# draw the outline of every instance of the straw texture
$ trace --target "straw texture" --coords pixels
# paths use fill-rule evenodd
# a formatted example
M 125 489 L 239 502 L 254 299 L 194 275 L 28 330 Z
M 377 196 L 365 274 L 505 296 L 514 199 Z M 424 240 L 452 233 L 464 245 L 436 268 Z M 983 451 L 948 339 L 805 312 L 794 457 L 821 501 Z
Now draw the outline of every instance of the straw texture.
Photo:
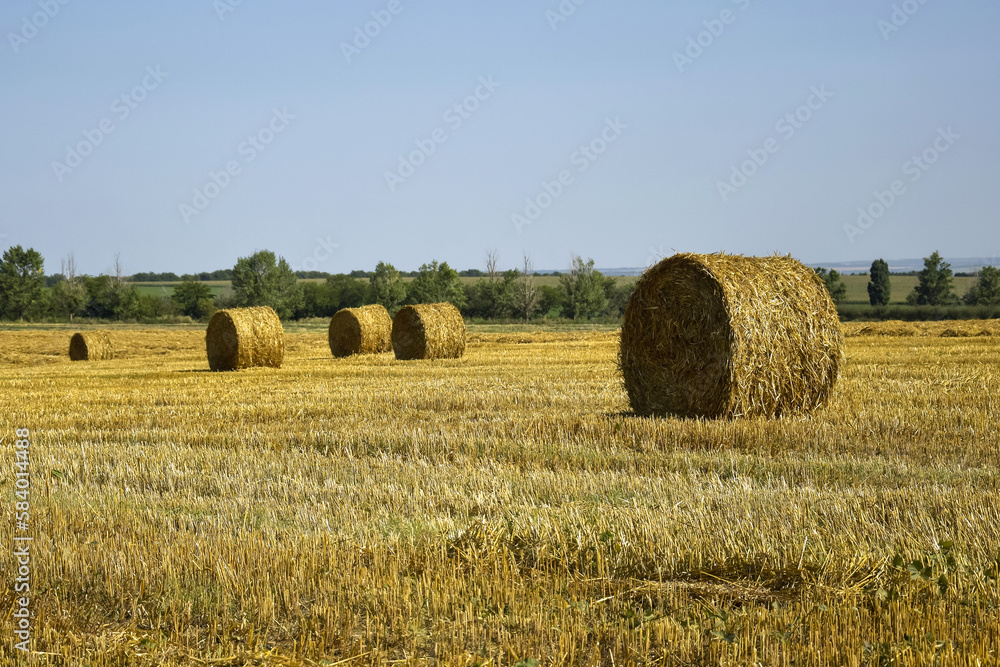
M 837 311 L 822 280 L 809 268 L 790 257 L 777 256 L 760 258 L 721 254 L 705 255 L 677 254 L 644 272 L 626 309 L 622 327 L 619 363 L 632 409 L 641 415 L 718 418 L 771 417 L 807 412 L 828 401 L 838 376 L 842 359 L 842 338 Z
M 98 330 L 100 331 L 79 332 L 74 334 L 71 338 L 69 350 L 69 356 L 72 361 L 86 361 L 109 360 L 114 358 L 114 351 L 110 341 L 109 331 Z
M 384 306 L 376 304 L 357 308 L 347 308 L 339 310 L 331 319 L 328 332 L 328 338 L 331 351 L 334 357 L 344 357 L 357 354 L 376 354 L 392 350 L 391 335 L 393 322 Z
M 214 371 L 228 371 L 256 367 L 267 367 L 280 368 L 283 360 L 284 350 L 284 334 L 281 322 L 274 310 L 267 306 L 259 307 L 230 309 L 218 311 L 211 319 L 206 332 L 206 348 L 210 368 Z
M 464 320 L 456 307 L 449 302 L 432 304 L 422 304 L 402 307 L 397 313 L 393 321 L 392 332 L 392 344 L 397 360 L 460 358 L 464 354 L 466 343 L 466 328 Z

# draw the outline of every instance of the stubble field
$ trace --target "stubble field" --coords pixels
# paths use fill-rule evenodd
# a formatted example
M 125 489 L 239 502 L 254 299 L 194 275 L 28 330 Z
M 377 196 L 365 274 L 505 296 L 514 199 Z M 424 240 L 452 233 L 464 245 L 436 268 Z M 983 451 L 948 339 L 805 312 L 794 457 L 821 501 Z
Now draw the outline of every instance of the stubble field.
M 473 331 L 463 360 L 399 363 L 390 355 L 334 360 L 321 330 L 289 332 L 284 368 L 221 374 L 207 371 L 203 329 L 115 330 L 118 360 L 90 363 L 68 361 L 69 330 L 0 330 L 0 425 L 4 446 L 0 544 L 14 544 L 14 429 L 31 429 L 32 656 L 14 649 L 14 547 L 4 549 L 0 657 L 2 664 L 173 665 L 553 664 L 996 665 L 1000 643 L 1000 436 L 1000 323 L 847 325 L 847 361 L 832 403 L 812 416 L 771 421 L 706 422 L 632 417 L 616 369 L 616 331 Z

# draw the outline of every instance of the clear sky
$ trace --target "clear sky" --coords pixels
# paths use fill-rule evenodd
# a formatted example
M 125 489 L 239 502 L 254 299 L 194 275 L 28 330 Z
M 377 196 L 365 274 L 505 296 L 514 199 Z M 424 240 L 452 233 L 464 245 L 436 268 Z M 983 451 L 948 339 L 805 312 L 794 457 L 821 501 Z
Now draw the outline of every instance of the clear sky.
M 998 215 L 1000 136 L 1000 6 L 995 1 L 785 0 L 504 0 L 369 0 L 354 2 L 235 0 L 5 0 L 0 7 L 0 245 L 32 246 L 44 254 L 47 273 L 58 272 L 60 258 L 73 253 L 82 272 L 107 272 L 118 252 L 126 272 L 224 269 L 257 249 L 272 249 L 296 267 L 333 272 L 373 268 L 381 259 L 407 271 L 435 258 L 460 268 L 481 268 L 486 251 L 495 248 L 505 269 L 529 252 L 536 268 L 563 268 L 574 254 L 595 258 L 598 267 L 643 266 L 675 251 L 791 254 L 809 263 L 925 256 L 936 249 L 951 257 L 1000 255 Z

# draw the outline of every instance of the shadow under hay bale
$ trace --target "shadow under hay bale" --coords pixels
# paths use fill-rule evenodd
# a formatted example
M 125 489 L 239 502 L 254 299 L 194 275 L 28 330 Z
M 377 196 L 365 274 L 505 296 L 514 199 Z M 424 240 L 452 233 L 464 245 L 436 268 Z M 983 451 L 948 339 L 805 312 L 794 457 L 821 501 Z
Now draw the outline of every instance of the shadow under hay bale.
M 88 361 L 109 360 L 115 358 L 108 331 L 101 331 L 77 332 L 71 338 L 69 350 L 69 356 L 72 361 Z
M 748 257 L 720 254 L 707 255 L 679 254 L 660 262 L 643 273 L 627 306 L 622 325 L 619 362 L 632 409 L 641 415 L 718 418 L 772 417 L 805 412 L 821 406 L 831 395 L 842 362 L 842 336 L 836 309 L 822 280 L 809 268 L 790 257 Z
M 339 310 L 331 319 L 328 332 L 328 338 L 331 351 L 334 357 L 343 357 L 359 354 L 376 354 L 392 350 L 391 335 L 393 322 L 383 305 L 376 304 L 357 308 L 347 308 Z
M 466 328 L 464 320 L 456 307 L 449 302 L 432 304 L 421 304 L 404 307 L 398 311 L 393 321 L 391 339 L 396 358 L 402 360 L 460 358 L 464 353 L 466 345 Z
M 261 307 L 228 309 L 219 311 L 213 315 L 206 331 L 206 348 L 210 368 L 214 371 L 228 371 L 256 367 L 267 367 L 280 368 L 283 361 L 284 351 L 284 334 L 281 322 L 274 310 L 267 306 Z

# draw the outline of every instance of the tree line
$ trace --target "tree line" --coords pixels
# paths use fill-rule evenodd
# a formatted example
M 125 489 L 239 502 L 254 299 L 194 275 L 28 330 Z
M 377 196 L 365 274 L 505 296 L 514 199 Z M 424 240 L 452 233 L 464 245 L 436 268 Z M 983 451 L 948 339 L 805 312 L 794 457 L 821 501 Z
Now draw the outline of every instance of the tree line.
M 96 276 L 78 275 L 72 256 L 63 261 L 59 275 L 45 277 L 43 257 L 36 250 L 14 246 L 6 250 L 0 263 L 0 316 L 10 320 L 73 320 L 78 317 L 123 321 L 162 319 L 181 316 L 204 321 L 220 308 L 268 305 L 283 319 L 329 317 L 342 308 L 380 303 L 393 313 L 405 304 L 449 301 L 467 317 L 493 320 L 562 317 L 574 319 L 620 318 L 635 285 L 622 285 L 594 268 L 594 260 L 574 256 L 569 271 L 558 274 L 558 286 L 540 285 L 528 256 L 519 270 L 499 271 L 496 252 L 488 255 L 485 271 L 473 270 L 459 273 L 444 262 L 433 261 L 408 274 L 382 261 L 371 272 L 357 271 L 347 274 L 324 274 L 323 280 L 300 279 L 284 259 L 265 249 L 237 260 L 235 266 L 222 272 L 182 276 L 172 290 L 163 285 L 158 295 L 141 292 L 136 284 L 138 278 L 169 277 L 177 274 L 149 274 L 124 275 L 116 255 L 113 274 Z M 217 274 L 224 274 L 231 284 L 231 290 L 218 295 L 201 278 L 220 279 Z M 475 281 L 462 281 L 463 275 L 477 277 Z
M 142 273 L 125 277 L 117 256 L 112 274 L 95 276 L 78 275 L 72 255 L 62 262 L 59 274 L 45 276 L 43 256 L 32 248 L 8 247 L 0 260 L 0 317 L 10 320 L 72 320 L 79 317 L 123 321 L 164 319 L 181 316 L 204 321 L 220 308 L 263 305 L 272 306 L 282 319 L 329 317 L 341 308 L 380 303 L 394 314 L 403 304 L 451 301 L 466 317 L 488 320 L 529 319 L 552 316 L 572 319 L 621 318 L 635 284 L 622 285 L 594 268 L 594 260 L 574 256 L 569 271 L 557 274 L 557 286 L 539 284 L 529 258 L 524 256 L 521 269 L 499 271 L 496 253 L 488 254 L 485 270 L 456 271 L 445 262 L 432 261 L 409 273 L 400 271 L 387 262 L 379 262 L 373 271 L 354 271 L 349 274 L 321 274 L 315 277 L 293 272 L 286 261 L 267 249 L 239 259 L 232 269 L 188 275 Z M 984 266 L 970 290 L 961 298 L 954 293 L 952 268 L 936 251 L 925 259 L 917 284 L 905 301 L 912 306 L 1000 306 L 1000 268 Z M 889 267 L 882 258 L 871 265 L 868 292 L 872 307 L 888 306 L 892 291 Z M 816 269 L 836 303 L 843 302 L 847 288 L 837 270 Z M 158 294 L 141 293 L 135 282 L 164 276 L 181 278 L 172 290 L 163 285 Z M 232 291 L 217 295 L 203 280 L 230 280 Z M 463 281 L 462 277 L 476 277 L 475 281 Z
M 911 306 L 952 306 L 964 304 L 970 306 L 1000 306 L 1000 267 L 986 266 L 980 270 L 976 281 L 963 297 L 959 297 L 954 291 L 954 274 L 949 264 L 936 251 L 924 259 L 924 269 L 916 273 L 919 282 L 906 297 L 906 303 Z M 877 259 L 872 263 L 869 273 L 870 278 L 867 288 L 870 304 L 874 307 L 883 307 L 889 304 L 892 292 L 890 271 L 885 259 Z M 820 267 L 815 270 L 825 284 L 835 303 L 841 303 L 846 296 L 847 288 L 838 272 Z

